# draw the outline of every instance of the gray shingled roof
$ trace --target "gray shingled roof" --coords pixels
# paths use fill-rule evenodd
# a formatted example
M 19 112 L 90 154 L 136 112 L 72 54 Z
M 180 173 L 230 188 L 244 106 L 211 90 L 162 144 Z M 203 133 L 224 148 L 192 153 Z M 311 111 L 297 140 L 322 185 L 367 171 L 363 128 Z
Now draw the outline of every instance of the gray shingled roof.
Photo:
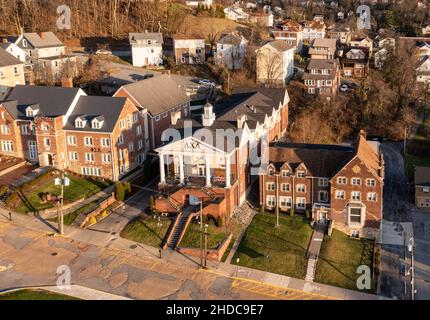
M 109 133 L 113 131 L 120 115 L 127 100 L 127 98 L 120 98 L 96 96 L 81 96 L 78 101 L 64 128 L 64 130 L 99 132 L 107 132 Z M 83 118 L 87 120 L 85 128 L 75 128 L 75 120 L 78 118 Z M 100 121 L 104 120 L 102 127 L 99 129 L 93 129 L 91 125 L 92 120 L 96 118 Z
M 240 44 L 242 40 L 242 36 L 238 34 L 234 33 L 229 33 L 221 36 L 218 42 L 220 44 L 229 44 L 236 45 Z
M 152 116 L 156 116 L 170 110 L 175 107 L 189 102 L 190 100 L 183 89 L 168 75 L 162 75 L 144 80 L 121 87 L 126 90 L 138 103 L 149 111 Z
M 23 35 L 32 46 L 36 48 L 44 48 L 49 47 L 64 46 L 64 45 L 53 32 L 44 32 L 40 34 L 36 33 L 24 33 Z
M 289 50 L 294 49 L 294 46 L 287 44 L 286 41 L 282 40 L 277 40 L 269 42 L 268 42 L 265 46 L 269 45 L 279 51 L 282 52 Z
M 17 65 L 21 64 L 23 63 L 12 55 L 2 48 L 0 48 L 0 67 L 3 67 Z
M 130 33 L 129 36 L 129 40 L 130 42 L 138 40 L 154 40 L 158 42 L 158 44 L 163 44 L 163 38 L 162 33 Z
M 71 88 L 53 87 L 33 86 L 18 85 L 14 87 L 6 98 L 9 101 L 18 101 L 14 107 L 13 105 L 5 106 L 15 119 L 27 119 L 26 114 L 26 108 L 29 106 L 38 104 L 40 110 L 38 115 L 43 115 L 49 117 L 55 117 L 66 113 L 79 91 L 79 88 Z

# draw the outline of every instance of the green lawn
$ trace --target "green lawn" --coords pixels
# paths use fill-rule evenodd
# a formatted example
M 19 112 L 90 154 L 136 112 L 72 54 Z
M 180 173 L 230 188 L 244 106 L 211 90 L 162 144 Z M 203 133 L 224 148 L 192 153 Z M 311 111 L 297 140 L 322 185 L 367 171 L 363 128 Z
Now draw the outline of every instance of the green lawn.
M 406 158 L 406 170 L 408 178 L 413 181 L 414 177 L 414 170 L 415 166 L 429 166 L 430 168 L 430 157 L 419 156 L 413 155 L 407 155 Z
M 321 249 L 316 271 L 315 282 L 323 283 L 354 290 L 358 290 L 356 286 L 356 281 L 359 276 L 356 272 L 359 265 L 368 265 L 373 271 L 373 261 L 374 241 L 363 239 L 350 239 L 346 234 L 334 229 L 331 237 L 326 235 Z M 376 288 L 375 280 L 373 283 L 373 292 Z
M 213 224 L 209 222 L 207 232 L 208 232 L 207 241 L 207 249 L 217 249 L 223 242 L 227 238 L 229 234 L 225 228 L 219 228 Z M 200 248 L 200 238 L 201 236 L 200 225 L 196 223 L 190 223 L 190 224 L 184 236 L 179 245 L 179 247 L 188 248 Z
M 68 296 L 50 292 L 42 290 L 21 290 L 17 291 L 1 295 L 0 296 L 0 300 L 81 300 L 76 298 Z
M 257 214 L 251 223 L 233 259 L 232 263 L 236 263 L 236 258 L 240 259 L 239 265 L 302 279 L 305 278 L 307 263 L 306 253 L 312 234 L 312 229 L 309 225 L 309 221 L 301 217 L 294 217 L 280 216 L 280 226 L 275 229 L 276 219 L 275 214 Z
M 155 247 L 160 247 L 163 241 L 172 222 L 173 221 L 167 218 L 161 219 L 161 226 L 158 226 L 158 221 L 152 218 L 141 217 L 136 220 L 129 223 L 124 229 L 121 233 L 121 237 L 137 242 L 147 245 Z
M 88 213 L 96 209 L 98 205 L 99 200 L 98 200 L 81 207 L 75 211 L 70 213 L 66 215 L 64 215 L 64 224 L 69 226 L 73 224 L 78 217 L 79 215 Z
M 52 202 L 43 203 L 41 196 L 44 193 L 50 193 L 57 196 L 62 192 L 59 186 L 54 186 L 54 176 L 50 181 L 40 186 L 36 186 L 28 189 L 24 187 L 22 191 L 23 196 L 15 208 L 15 211 L 23 213 L 36 211 L 46 209 L 53 208 L 55 204 Z M 70 185 L 64 188 L 64 200 L 65 204 L 74 202 L 82 198 L 87 198 L 93 195 L 109 186 L 108 182 L 97 181 L 89 179 L 81 178 L 71 175 L 67 175 L 70 179 Z

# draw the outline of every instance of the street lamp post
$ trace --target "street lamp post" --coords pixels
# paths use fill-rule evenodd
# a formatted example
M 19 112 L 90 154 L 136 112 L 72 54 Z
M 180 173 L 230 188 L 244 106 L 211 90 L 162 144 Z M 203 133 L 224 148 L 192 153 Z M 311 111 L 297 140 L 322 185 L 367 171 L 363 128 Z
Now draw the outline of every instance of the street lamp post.
M 64 187 L 70 185 L 70 179 L 66 177 L 65 178 L 64 172 L 65 171 L 61 170 L 61 178 L 56 178 L 54 182 L 56 186 L 61 186 L 61 191 L 58 203 L 58 232 L 60 235 L 64 235 L 64 218 L 63 214 L 64 196 Z
M 411 255 L 411 266 L 410 270 L 411 278 L 411 296 L 412 300 L 415 300 L 415 273 L 414 250 L 414 239 L 412 236 L 409 241 L 409 251 Z
M 208 234 L 207 230 L 208 228 L 208 224 L 205 224 L 205 229 L 204 233 L 205 239 L 205 243 L 204 260 L 204 269 L 207 269 L 207 252 L 208 238 Z
M 199 220 L 200 226 L 200 250 L 201 248 L 200 257 L 200 265 L 203 269 L 204 268 L 203 261 L 203 212 L 202 214 L 203 203 L 201 199 L 200 202 L 200 222 Z

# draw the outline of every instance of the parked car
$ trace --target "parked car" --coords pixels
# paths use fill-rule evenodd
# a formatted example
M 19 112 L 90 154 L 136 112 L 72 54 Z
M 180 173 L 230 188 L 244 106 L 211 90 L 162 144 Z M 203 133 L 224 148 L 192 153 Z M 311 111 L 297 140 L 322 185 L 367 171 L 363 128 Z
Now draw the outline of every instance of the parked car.
M 344 84 L 343 83 L 340 87 L 340 91 L 343 92 L 347 92 L 349 89 L 348 85 Z
M 216 83 L 212 81 L 205 79 L 201 79 L 203 80 L 199 80 L 198 82 L 200 85 L 213 86 L 213 87 L 216 86 Z
M 112 55 L 112 52 L 110 50 L 104 49 L 100 49 L 96 51 L 96 55 Z

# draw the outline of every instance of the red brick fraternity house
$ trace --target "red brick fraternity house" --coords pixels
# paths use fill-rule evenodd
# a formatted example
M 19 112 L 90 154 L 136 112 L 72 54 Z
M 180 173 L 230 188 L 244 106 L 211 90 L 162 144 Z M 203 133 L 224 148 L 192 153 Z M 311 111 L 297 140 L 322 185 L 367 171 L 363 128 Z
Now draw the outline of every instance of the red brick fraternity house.
M 274 210 L 278 207 L 281 212 L 288 212 L 292 210 L 298 213 L 304 213 L 308 211 L 315 223 L 328 224 L 352 236 L 374 238 L 378 238 L 382 216 L 384 176 L 384 161 L 377 144 L 367 141 L 363 131 L 353 146 L 299 144 L 273 144 L 270 148 L 270 163 L 267 169 L 260 177 L 260 203 L 265 209 Z
M 160 213 L 172 213 L 187 212 L 188 208 L 194 204 L 202 202 L 203 214 L 212 216 L 230 218 L 235 208 L 244 202 L 253 182 L 257 181 L 258 174 L 253 175 L 252 167 L 255 163 L 251 163 L 252 155 L 257 154 L 263 140 L 275 141 L 285 133 L 288 125 L 288 108 L 289 96 L 285 89 L 258 88 L 237 91 L 225 100 L 215 105 L 205 104 L 204 113 L 201 120 L 181 119 L 169 128 L 178 133 L 176 141 L 168 142 L 156 149 L 160 158 L 160 195 L 156 198 L 155 207 Z
M 41 166 L 47 166 L 69 170 L 78 174 L 101 177 L 116 181 L 130 170 L 143 163 L 147 151 L 144 144 L 144 117 L 134 105 L 126 98 L 121 98 L 86 96 L 82 89 L 72 88 L 28 86 L 16 86 L 0 105 L 1 120 L 0 143 L 1 153 L 25 159 Z
M 186 90 L 182 87 L 169 75 L 161 75 L 124 86 L 119 89 L 114 95 L 114 97 L 126 97 L 141 111 L 145 118 L 145 126 L 147 141 L 145 141 L 147 147 L 153 149 L 161 145 L 161 134 L 173 123 L 179 119 L 188 117 L 190 114 L 190 97 L 186 94 Z

